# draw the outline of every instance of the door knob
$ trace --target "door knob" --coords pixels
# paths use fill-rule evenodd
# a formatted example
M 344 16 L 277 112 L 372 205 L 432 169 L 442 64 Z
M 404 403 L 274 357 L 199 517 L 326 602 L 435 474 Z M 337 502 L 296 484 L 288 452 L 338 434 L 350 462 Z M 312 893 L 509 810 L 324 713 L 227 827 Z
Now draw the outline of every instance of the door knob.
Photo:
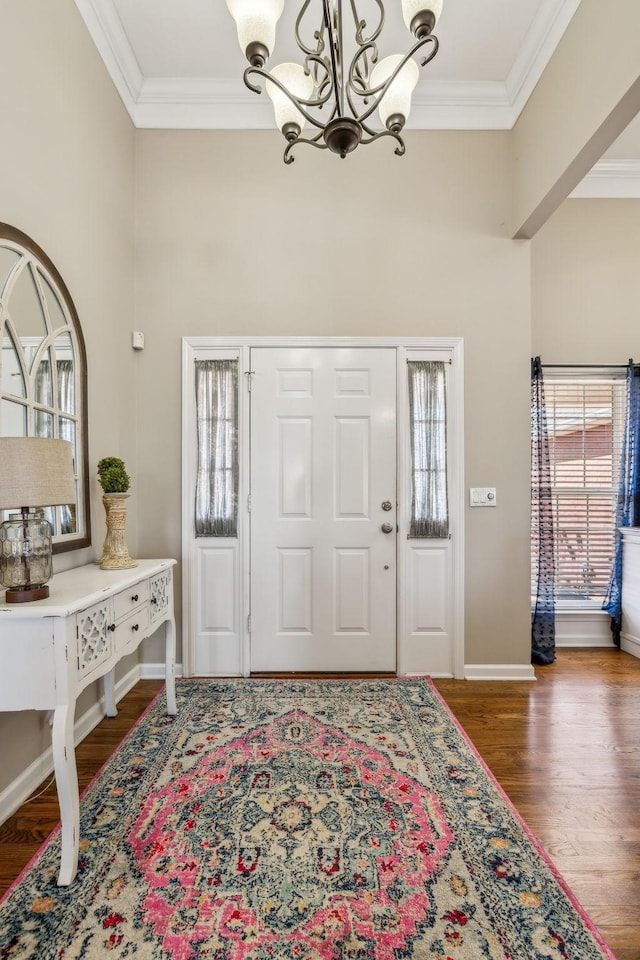
M 391 501 L 387 500 L 386 500 L 382 502 L 381 506 L 384 511 L 389 511 L 392 509 L 392 505 Z
M 381 525 L 381 528 L 382 532 L 386 534 L 390 534 L 393 530 L 393 525 L 390 523 L 386 522 Z

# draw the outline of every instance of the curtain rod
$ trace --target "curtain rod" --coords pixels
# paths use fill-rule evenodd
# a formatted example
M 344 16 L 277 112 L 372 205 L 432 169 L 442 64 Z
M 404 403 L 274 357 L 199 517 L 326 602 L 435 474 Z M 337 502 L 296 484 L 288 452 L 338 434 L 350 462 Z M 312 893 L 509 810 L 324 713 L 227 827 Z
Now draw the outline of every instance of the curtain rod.
M 547 368 L 578 369 L 624 369 L 629 365 L 633 365 L 634 361 L 631 357 L 627 363 L 611 364 L 547 364 L 542 361 L 541 362 L 542 367 Z

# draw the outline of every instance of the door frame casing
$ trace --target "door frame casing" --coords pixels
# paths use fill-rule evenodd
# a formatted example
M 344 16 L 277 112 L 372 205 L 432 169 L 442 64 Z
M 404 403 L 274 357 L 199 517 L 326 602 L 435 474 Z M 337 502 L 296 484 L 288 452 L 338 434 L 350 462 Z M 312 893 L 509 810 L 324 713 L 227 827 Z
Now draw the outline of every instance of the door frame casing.
M 395 348 L 397 360 L 397 415 L 398 523 L 401 531 L 407 529 L 410 507 L 408 500 L 410 460 L 407 426 L 409 422 L 406 362 L 427 355 L 430 360 L 440 356 L 451 361 L 447 381 L 448 454 L 449 505 L 451 537 L 448 594 L 446 598 L 451 639 L 451 669 L 431 674 L 463 678 L 464 663 L 464 338 L 447 337 L 230 337 L 187 336 L 182 338 L 182 632 L 184 676 L 195 676 L 195 611 L 196 547 L 193 535 L 196 462 L 194 360 L 235 355 L 239 362 L 239 396 L 238 400 L 240 489 L 236 570 L 238 579 L 233 616 L 238 632 L 237 649 L 232 657 L 222 657 L 219 675 L 250 675 L 250 548 L 248 499 L 249 495 L 250 395 L 247 383 L 250 371 L 250 349 L 257 347 L 292 348 Z M 406 590 L 401 589 L 409 570 L 410 544 L 401 534 L 398 538 L 397 601 L 397 672 L 399 676 L 425 673 L 411 652 L 410 617 Z

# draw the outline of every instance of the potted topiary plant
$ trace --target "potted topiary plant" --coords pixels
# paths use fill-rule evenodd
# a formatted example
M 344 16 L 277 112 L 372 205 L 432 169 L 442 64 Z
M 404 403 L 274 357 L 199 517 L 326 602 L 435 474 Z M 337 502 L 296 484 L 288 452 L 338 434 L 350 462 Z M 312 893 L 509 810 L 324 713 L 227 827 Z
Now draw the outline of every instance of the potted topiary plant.
M 124 463 L 122 459 L 114 457 L 106 457 L 99 461 L 97 467 L 99 481 L 104 493 L 126 493 L 130 485 L 130 479 L 126 471 Z
M 115 457 L 105 457 L 99 461 L 97 466 L 98 478 L 103 491 L 103 503 L 105 508 L 107 529 L 102 556 L 99 561 L 101 569 L 119 569 L 137 566 L 137 561 L 131 558 L 125 540 L 125 529 L 127 508 L 125 501 L 129 496 L 130 479 L 122 459 Z

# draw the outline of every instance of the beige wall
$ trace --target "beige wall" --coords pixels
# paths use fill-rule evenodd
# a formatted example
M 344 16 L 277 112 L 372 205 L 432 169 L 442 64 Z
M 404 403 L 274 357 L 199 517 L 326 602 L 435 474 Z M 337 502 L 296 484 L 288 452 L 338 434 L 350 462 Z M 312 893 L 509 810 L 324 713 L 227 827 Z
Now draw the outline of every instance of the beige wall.
M 146 349 L 138 358 L 138 484 L 146 493 L 138 505 L 141 555 L 180 554 L 180 342 L 183 335 L 330 335 L 461 336 L 465 337 L 466 401 L 465 485 L 497 486 L 498 508 L 466 510 L 466 663 L 529 663 L 529 293 L 529 245 L 508 239 L 511 188 L 509 138 L 505 133 L 408 133 L 406 156 L 399 160 L 384 142 L 362 149 L 346 160 L 301 147 L 291 168 L 281 162 L 281 137 L 275 133 L 138 131 L 136 324 L 146 335 Z M 152 641 L 145 655 L 158 660 Z
M 0 219 L 23 230 L 44 249 L 64 278 L 80 315 L 87 348 L 89 373 L 88 395 L 91 473 L 101 455 L 123 455 L 135 473 L 136 468 L 134 367 L 128 340 L 133 321 L 133 224 L 135 131 L 89 37 L 72 0 L 21 0 L 2 4 L 2 55 L 0 59 L 0 89 L 2 93 L 2 148 L 0 152 Z M 50 743 L 50 733 L 43 714 L 27 713 L 0 715 L 0 790 Z M 104 539 L 104 515 L 96 479 L 92 475 L 93 548 L 56 557 L 55 569 L 79 564 L 95 557 L 95 549 Z M 78 715 L 96 698 L 93 686 L 83 696 Z M 136 548 L 135 514 L 133 510 L 132 549 Z
M 640 363 L 640 200 L 567 200 L 531 242 L 532 270 L 532 350 L 545 363 L 624 363 L 631 357 Z

